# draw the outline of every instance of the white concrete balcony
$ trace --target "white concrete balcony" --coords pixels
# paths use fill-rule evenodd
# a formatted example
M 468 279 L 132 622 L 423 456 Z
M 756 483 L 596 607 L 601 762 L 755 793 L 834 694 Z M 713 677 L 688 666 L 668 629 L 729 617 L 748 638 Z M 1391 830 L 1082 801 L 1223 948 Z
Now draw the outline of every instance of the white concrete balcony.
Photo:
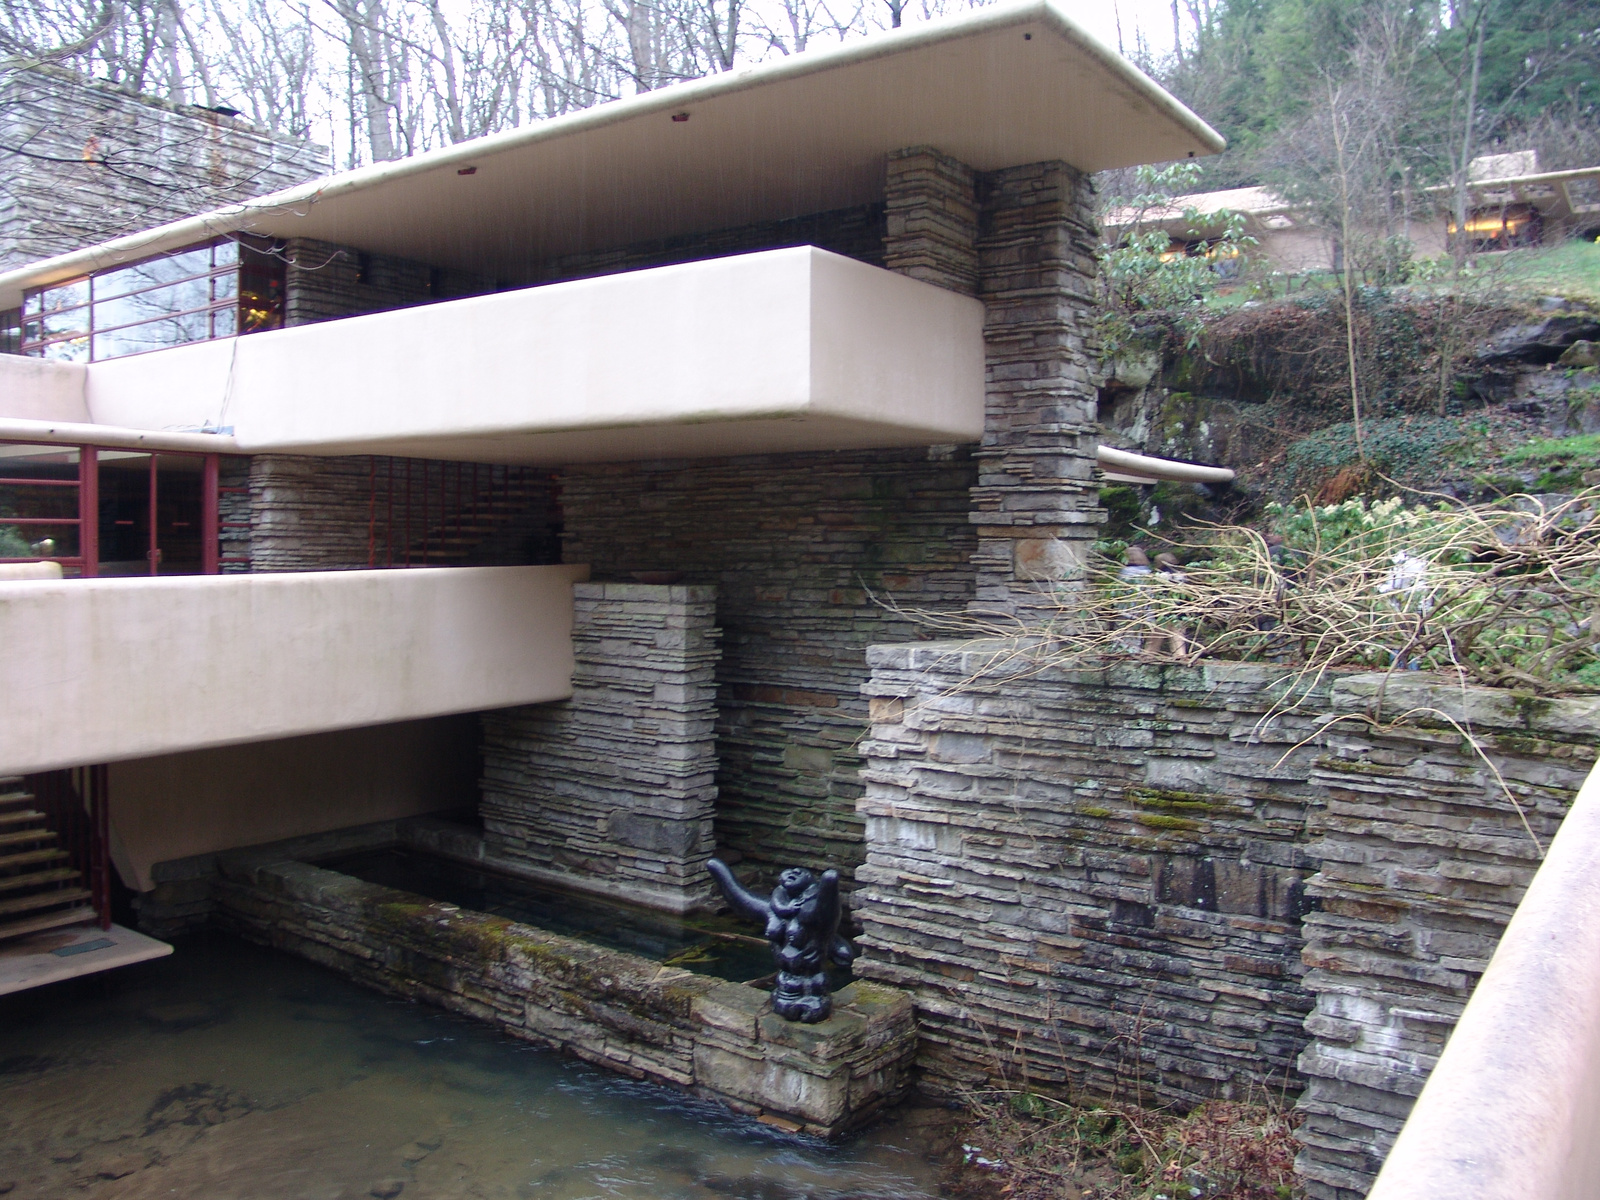
M 586 567 L 542 566 L 0 582 L 0 695 L 6 698 L 0 729 L 0 776 L 122 760 L 565 698 L 571 694 L 572 581 L 587 576 Z
M 79 421 L 138 430 L 229 429 L 243 452 L 379 453 L 468 461 L 545 464 L 976 442 L 983 430 L 984 356 L 982 304 L 973 299 L 814 248 L 799 247 L 587 279 L 204 343 L 56 371 L 9 372 L 0 416 Z

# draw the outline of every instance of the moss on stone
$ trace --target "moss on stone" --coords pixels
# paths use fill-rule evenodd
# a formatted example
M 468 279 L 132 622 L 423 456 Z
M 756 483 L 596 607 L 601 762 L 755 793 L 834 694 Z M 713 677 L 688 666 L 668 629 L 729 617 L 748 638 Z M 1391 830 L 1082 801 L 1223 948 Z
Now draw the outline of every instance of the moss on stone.
M 1140 824 L 1150 828 L 1178 831 L 1199 831 L 1202 827 L 1200 822 L 1185 818 L 1162 814 L 1140 813 L 1134 819 Z
M 1101 819 L 1112 816 L 1111 810 L 1103 807 L 1093 806 L 1087 806 L 1077 809 L 1080 815 Z
M 1130 801 L 1143 807 L 1198 814 L 1207 814 L 1227 811 L 1230 805 L 1211 794 L 1182 791 L 1173 789 L 1158 789 L 1129 787 L 1123 793 Z
M 1510 692 L 1510 700 L 1514 710 L 1525 726 L 1531 728 L 1536 721 L 1547 716 L 1554 703 L 1550 700 L 1536 695 L 1530 691 L 1518 689 Z

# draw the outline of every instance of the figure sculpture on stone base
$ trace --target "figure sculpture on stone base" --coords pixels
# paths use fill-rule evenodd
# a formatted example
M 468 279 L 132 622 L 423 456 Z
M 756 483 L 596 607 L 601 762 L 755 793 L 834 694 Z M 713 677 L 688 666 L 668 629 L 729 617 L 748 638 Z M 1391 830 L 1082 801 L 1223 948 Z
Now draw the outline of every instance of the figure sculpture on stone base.
M 724 863 L 712 858 L 707 867 L 735 911 L 765 922 L 765 933 L 772 947 L 778 971 L 772 994 L 773 1011 L 787 1020 L 816 1024 L 831 1014 L 832 1002 L 828 973 L 829 960 L 844 967 L 854 960 L 855 949 L 837 932 L 841 915 L 837 871 L 829 869 L 819 877 L 806 868 L 784 869 L 769 901 L 744 889 Z

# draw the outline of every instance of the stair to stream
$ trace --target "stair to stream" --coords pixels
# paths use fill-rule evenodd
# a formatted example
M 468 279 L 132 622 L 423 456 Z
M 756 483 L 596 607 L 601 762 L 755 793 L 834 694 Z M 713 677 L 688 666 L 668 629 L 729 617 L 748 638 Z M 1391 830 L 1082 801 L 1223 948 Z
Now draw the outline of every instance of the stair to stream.
M 40 811 L 34 795 L 21 778 L 0 778 L 0 940 L 94 920 L 97 916 L 91 904 L 92 893 L 85 887 L 81 872 L 72 866 L 69 852 L 61 847 L 58 834 L 48 827 L 45 813 Z

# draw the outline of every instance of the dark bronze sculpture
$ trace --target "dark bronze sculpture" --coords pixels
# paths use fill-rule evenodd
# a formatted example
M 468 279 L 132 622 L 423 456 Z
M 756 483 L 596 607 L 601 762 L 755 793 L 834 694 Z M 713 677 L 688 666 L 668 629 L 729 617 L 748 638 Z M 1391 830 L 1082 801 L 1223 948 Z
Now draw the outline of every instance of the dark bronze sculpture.
M 730 904 L 739 912 L 765 922 L 765 933 L 772 947 L 778 970 L 772 993 L 773 1010 L 787 1020 L 814 1023 L 827 1019 L 832 1007 L 828 973 L 829 960 L 843 967 L 854 961 L 855 949 L 837 932 L 841 916 L 837 870 L 826 870 L 819 877 L 806 868 L 784 869 L 769 901 L 743 888 L 723 862 L 712 858 L 707 866 Z

